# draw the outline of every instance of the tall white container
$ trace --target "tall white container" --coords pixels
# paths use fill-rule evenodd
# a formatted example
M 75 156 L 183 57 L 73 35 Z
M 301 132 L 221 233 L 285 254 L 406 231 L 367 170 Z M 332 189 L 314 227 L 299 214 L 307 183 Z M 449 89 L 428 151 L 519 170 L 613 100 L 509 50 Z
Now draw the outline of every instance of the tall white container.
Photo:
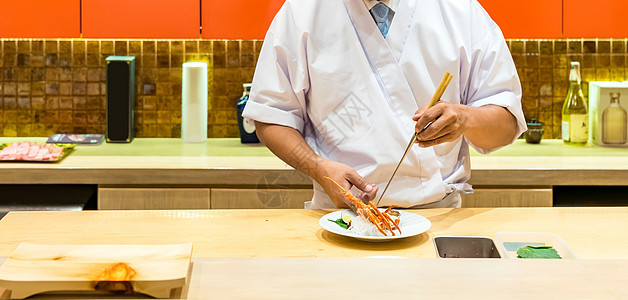
M 182 98 L 181 137 L 185 143 L 201 143 L 207 141 L 207 114 L 208 116 L 207 95 L 208 86 L 207 77 L 207 64 L 203 62 L 189 62 L 183 64 L 182 83 Z

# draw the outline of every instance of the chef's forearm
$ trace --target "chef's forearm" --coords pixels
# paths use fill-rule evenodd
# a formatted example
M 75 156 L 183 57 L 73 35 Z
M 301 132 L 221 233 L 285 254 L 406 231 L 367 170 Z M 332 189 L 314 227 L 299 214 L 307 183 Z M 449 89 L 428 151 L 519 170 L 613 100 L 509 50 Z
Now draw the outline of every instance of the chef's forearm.
M 317 155 L 305 141 L 302 135 L 295 129 L 285 126 L 274 124 L 264 123 L 255 121 L 257 135 L 263 144 L 267 147 L 278 157 L 291 166 L 305 174 L 313 178 L 317 178 L 317 172 L 319 164 L 324 160 Z
M 470 142 L 479 147 L 486 149 L 491 149 L 507 145 L 514 139 L 518 131 L 516 118 L 504 107 L 493 105 L 485 105 L 487 106 L 477 107 L 465 106 L 466 113 L 467 117 L 465 130 L 463 134 Z

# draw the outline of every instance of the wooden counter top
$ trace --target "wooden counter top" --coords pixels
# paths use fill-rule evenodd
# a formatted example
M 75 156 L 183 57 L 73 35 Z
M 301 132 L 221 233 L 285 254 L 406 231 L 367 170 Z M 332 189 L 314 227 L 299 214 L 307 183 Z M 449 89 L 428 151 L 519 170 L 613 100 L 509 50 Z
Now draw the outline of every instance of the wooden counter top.
M 330 258 L 213 258 L 194 260 L 194 270 L 189 288 L 185 291 L 188 299 L 203 299 L 210 295 L 214 298 L 243 299 L 462 299 L 627 299 L 628 295 L 625 283 L 628 278 L 628 260 L 528 260 L 452 259 L 448 260 L 426 259 L 376 259 Z
M 182 294 L 189 299 L 220 298 L 243 299 L 315 299 L 357 297 L 367 299 L 401 298 L 528 299 L 533 298 L 572 299 L 622 299 L 628 297 L 625 283 L 628 277 L 628 208 L 609 207 L 605 208 L 508 208 L 486 209 L 429 209 L 412 211 L 428 217 L 434 224 L 429 231 L 416 237 L 389 242 L 373 243 L 335 235 L 320 228 L 317 220 L 329 211 L 321 210 L 110 211 L 58 212 L 12 212 L 0 221 L 0 256 L 7 256 L 22 242 L 41 244 L 167 244 L 192 242 L 194 247 L 191 281 Z M 580 258 L 559 260 L 477 259 L 436 259 L 432 237 L 446 235 L 483 236 L 494 238 L 495 233 L 501 231 L 553 232 L 560 235 Z M 371 256 L 398 256 L 398 258 L 364 258 Z
M 189 282 L 182 290 L 181 299 L 355 299 L 573 299 L 627 299 L 628 293 L 625 284 L 628 279 L 628 260 L 581 260 L 532 260 L 486 259 L 354 258 L 193 258 Z M 36 295 L 32 299 L 97 299 L 83 294 Z M 98 299 L 121 299 L 119 294 L 108 297 L 100 295 Z M 0 264 L 4 261 L 5 257 L 0 257 Z M 0 295 L 5 291 L 0 287 Z
M 24 184 L 39 183 L 62 184 L 149 185 L 231 185 L 254 186 L 265 177 L 271 176 L 278 185 L 299 186 L 311 186 L 311 180 L 278 159 L 266 147 L 259 145 L 243 145 L 236 139 L 210 139 L 204 144 L 183 144 L 180 139 L 135 139 L 131 144 L 105 144 L 98 146 L 78 146 L 74 152 L 60 163 L 0 163 L 0 176 L 5 184 Z M 489 155 L 480 155 L 472 150 L 471 164 L 472 168 L 471 184 L 478 185 L 540 186 L 563 185 L 627 185 L 625 179 L 628 175 L 628 149 L 599 147 L 591 145 L 582 147 L 565 145 L 559 140 L 545 140 L 539 145 L 526 144 L 522 139 Z M 30 140 L 42 142 L 45 138 L 0 138 L 0 143 Z
M 588 208 L 500 208 L 428 209 L 411 211 L 429 218 L 433 225 L 428 232 L 415 237 L 383 243 L 364 242 L 330 233 L 321 228 L 317 221 L 329 210 L 198 210 L 176 211 L 94 211 L 72 212 L 11 212 L 0 221 L 0 256 L 7 256 L 22 242 L 41 244 L 175 244 L 192 242 L 194 246 L 194 257 L 343 257 L 394 256 L 424 258 L 436 258 L 432 237 L 446 235 L 483 236 L 494 238 L 495 232 L 548 232 L 560 235 L 580 259 L 603 258 L 628 259 L 628 207 L 593 207 Z

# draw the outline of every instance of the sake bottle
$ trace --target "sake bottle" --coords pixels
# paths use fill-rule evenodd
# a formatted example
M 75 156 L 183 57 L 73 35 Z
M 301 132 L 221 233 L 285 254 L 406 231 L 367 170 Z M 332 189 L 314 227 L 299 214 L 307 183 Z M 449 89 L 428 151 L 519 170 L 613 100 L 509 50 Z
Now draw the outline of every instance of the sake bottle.
M 626 125 L 627 117 L 627 113 L 625 109 L 621 107 L 619 101 L 620 93 L 610 93 L 611 100 L 609 106 L 602 112 L 602 142 L 605 144 L 616 144 L 614 145 L 625 144 L 627 141 L 627 130 Z
M 587 143 L 588 139 L 588 120 L 587 105 L 582 92 L 580 72 L 580 66 L 579 62 L 572 62 L 570 72 L 570 84 L 568 93 L 562 109 L 562 138 L 565 143 L 569 144 L 582 145 Z
M 243 117 L 242 114 L 246 105 L 248 101 L 251 88 L 251 83 L 243 83 L 243 93 L 241 97 L 237 99 L 237 109 L 238 127 L 239 127 L 241 143 L 258 143 L 260 142 L 256 134 L 254 122 L 251 120 Z

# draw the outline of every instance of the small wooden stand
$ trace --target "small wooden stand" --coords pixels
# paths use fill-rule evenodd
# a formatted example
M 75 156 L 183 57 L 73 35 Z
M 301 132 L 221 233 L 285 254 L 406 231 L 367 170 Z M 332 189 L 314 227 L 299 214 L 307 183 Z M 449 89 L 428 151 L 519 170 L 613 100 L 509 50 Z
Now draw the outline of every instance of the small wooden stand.
M 193 244 L 167 245 L 38 245 L 21 243 L 0 268 L 0 286 L 8 291 L 1 292 L 2 298 L 22 299 L 37 294 L 49 292 L 93 292 L 99 295 L 126 295 L 140 293 L 159 298 L 167 298 L 180 297 L 182 289 L 187 283 Z

